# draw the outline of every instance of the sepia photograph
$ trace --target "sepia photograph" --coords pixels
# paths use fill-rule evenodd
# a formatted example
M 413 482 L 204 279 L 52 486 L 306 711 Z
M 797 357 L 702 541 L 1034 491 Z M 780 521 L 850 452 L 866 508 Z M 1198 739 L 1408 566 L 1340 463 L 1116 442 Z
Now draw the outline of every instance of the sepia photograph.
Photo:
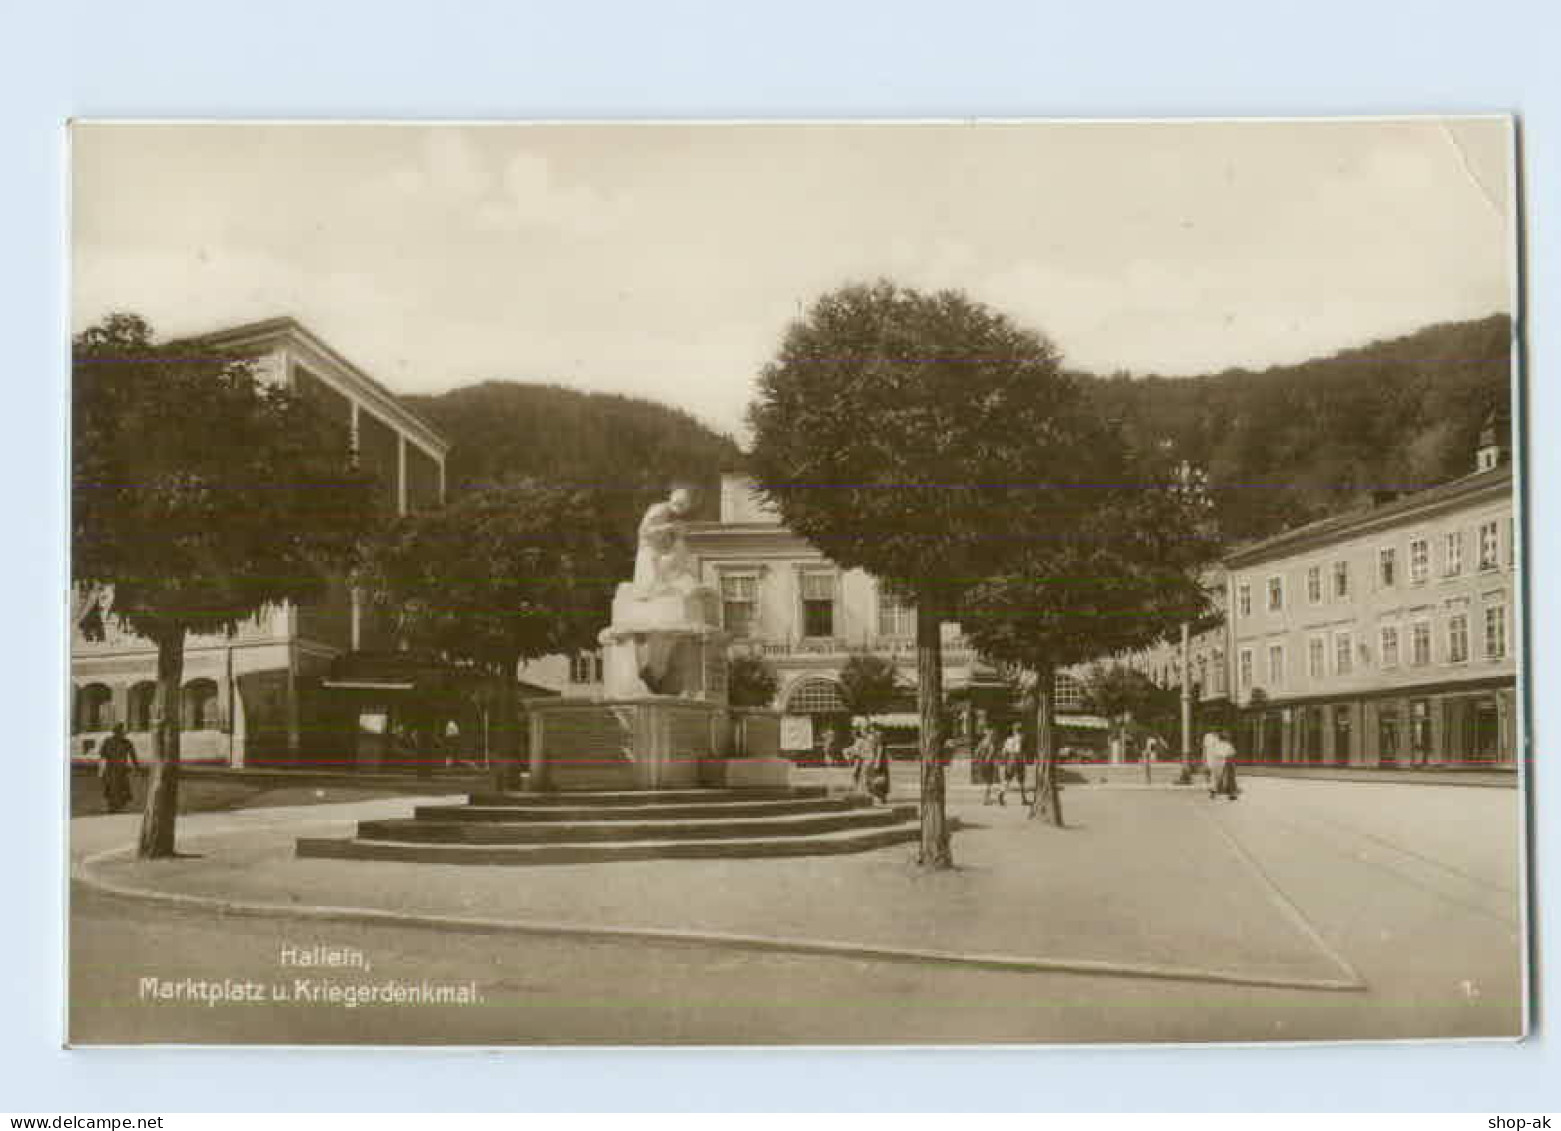
M 1235 1044 L 1524 1038 L 1531 1021 L 1526 771 L 1529 764 L 1518 145 L 1509 115 L 1277 119 L 595 122 L 74 121 L 69 130 L 69 467 L 68 688 L 56 755 L 66 786 L 66 1040 L 70 1046 L 877 1046 Z

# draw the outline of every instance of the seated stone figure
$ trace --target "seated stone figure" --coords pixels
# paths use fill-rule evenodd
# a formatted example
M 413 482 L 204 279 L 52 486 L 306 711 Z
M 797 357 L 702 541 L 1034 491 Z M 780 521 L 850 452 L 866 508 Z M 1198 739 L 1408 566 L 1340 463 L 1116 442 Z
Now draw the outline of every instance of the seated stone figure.
M 687 547 L 683 531 L 694 500 L 690 489 L 680 487 L 646 510 L 639 525 L 638 543 L 633 580 L 619 586 L 613 604 L 611 626 L 602 633 L 606 691 L 612 697 L 652 694 L 681 694 L 687 692 L 705 645 L 694 643 L 714 629 L 718 622 L 714 590 L 700 583 L 697 564 Z
M 683 535 L 684 517 L 692 508 L 692 496 L 688 488 L 673 489 L 667 500 L 653 504 L 646 510 L 639 527 L 633 587 L 635 597 L 641 601 L 672 593 L 685 593 L 698 586 L 698 578 Z

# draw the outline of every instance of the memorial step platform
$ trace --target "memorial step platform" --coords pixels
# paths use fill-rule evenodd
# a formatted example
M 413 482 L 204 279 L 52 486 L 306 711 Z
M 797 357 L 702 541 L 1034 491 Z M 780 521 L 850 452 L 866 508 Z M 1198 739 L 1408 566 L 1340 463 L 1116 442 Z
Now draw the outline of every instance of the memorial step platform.
M 412 817 L 361 822 L 353 838 L 303 838 L 295 844 L 299 857 L 488 865 L 602 862 L 626 860 L 767 857 L 852 853 L 913 841 L 919 837 L 916 804 L 873 805 L 864 795 L 828 795 L 822 788 L 768 791 L 708 789 L 551 794 L 537 793 L 473 793 L 469 804 L 418 806 Z

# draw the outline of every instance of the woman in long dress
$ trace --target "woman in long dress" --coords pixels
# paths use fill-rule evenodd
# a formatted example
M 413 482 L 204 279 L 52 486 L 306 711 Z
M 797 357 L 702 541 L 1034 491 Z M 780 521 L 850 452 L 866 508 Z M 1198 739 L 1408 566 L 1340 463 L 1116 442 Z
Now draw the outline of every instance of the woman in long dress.
M 869 726 L 866 738 L 866 788 L 869 796 L 881 803 L 887 803 L 890 789 L 890 777 L 888 753 L 880 731 L 876 726 Z

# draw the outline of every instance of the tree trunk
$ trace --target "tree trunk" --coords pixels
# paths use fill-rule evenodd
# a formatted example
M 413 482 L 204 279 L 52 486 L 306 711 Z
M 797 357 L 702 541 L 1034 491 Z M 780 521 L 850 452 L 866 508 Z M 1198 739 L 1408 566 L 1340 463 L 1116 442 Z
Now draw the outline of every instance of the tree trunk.
M 1055 671 L 1049 664 L 1036 669 L 1036 754 L 1037 776 L 1030 814 L 1058 827 L 1063 825 L 1059 786 L 1057 780 L 1057 765 L 1053 726 Z
M 917 640 L 918 705 L 920 718 L 921 792 L 920 816 L 921 830 L 920 865 L 941 870 L 953 866 L 945 800 L 945 778 L 942 760 L 942 718 L 941 614 L 935 602 L 923 593 L 917 604 Z
M 495 791 L 503 792 L 518 789 L 520 768 L 517 756 L 517 733 L 514 686 L 512 679 L 506 678 L 503 671 L 515 672 L 517 665 L 512 662 L 506 670 L 501 664 L 499 677 L 495 680 L 490 741 L 492 749 L 490 763 Z
M 154 750 L 136 856 L 143 859 L 172 857 L 176 855 L 175 842 L 180 754 L 180 710 L 185 632 L 181 627 L 158 636 L 156 720 L 153 739 Z

